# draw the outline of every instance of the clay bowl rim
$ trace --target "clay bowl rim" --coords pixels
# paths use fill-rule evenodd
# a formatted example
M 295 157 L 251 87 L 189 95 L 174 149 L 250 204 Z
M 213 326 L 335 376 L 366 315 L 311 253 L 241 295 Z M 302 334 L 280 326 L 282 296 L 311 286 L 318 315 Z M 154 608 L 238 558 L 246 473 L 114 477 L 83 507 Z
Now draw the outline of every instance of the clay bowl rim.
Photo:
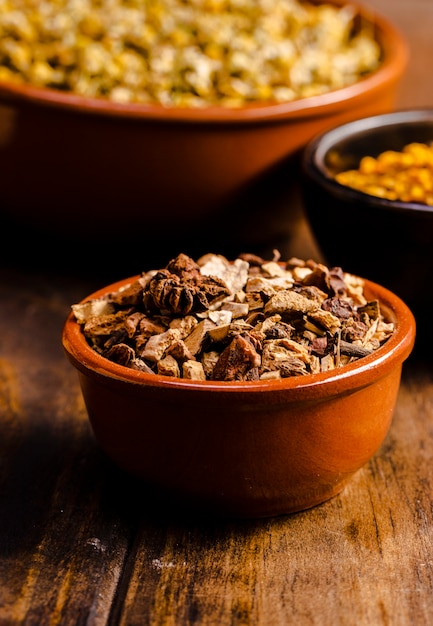
M 372 136 L 372 143 L 376 144 L 373 138 L 376 130 L 380 134 L 383 129 L 405 127 L 426 122 L 431 126 L 433 135 L 433 107 L 421 107 L 413 109 L 402 109 L 387 113 L 365 117 L 342 124 L 326 131 L 311 139 L 304 149 L 302 157 L 302 168 L 306 179 L 311 178 L 331 195 L 338 197 L 346 203 L 370 205 L 390 212 L 428 214 L 433 214 L 433 206 L 420 203 L 391 200 L 371 195 L 342 184 L 336 181 L 331 169 L 326 163 L 327 154 L 333 150 L 335 145 L 343 141 L 350 142 L 359 138 L 366 132 Z M 380 149 L 375 148 L 372 152 L 379 153 L 389 148 L 385 145 Z
M 350 3 L 346 0 L 329 0 L 333 5 L 342 6 L 349 4 L 354 7 L 362 17 L 374 25 L 377 39 L 382 47 L 383 59 L 378 68 L 370 74 L 348 86 L 315 96 L 281 103 L 253 103 L 241 108 L 233 109 L 214 105 L 197 108 L 185 107 L 167 107 L 157 104 L 148 105 L 131 103 L 123 104 L 100 98 L 92 98 L 48 88 L 7 81 L 0 81 L 0 103 L 9 103 L 53 108 L 78 113 L 85 113 L 104 117 L 132 119 L 156 122 L 186 123 L 192 125 L 213 123 L 241 124 L 277 121 L 283 119 L 306 119 L 324 116 L 327 112 L 346 108 L 348 100 L 364 100 L 369 99 L 371 92 L 382 91 L 385 85 L 395 83 L 403 73 L 407 66 L 409 58 L 409 45 L 401 30 L 386 17 L 369 9 L 356 1 Z M 317 4 L 323 4 L 325 0 L 311 0 Z
M 415 318 L 408 306 L 395 294 L 381 285 L 363 278 L 366 296 L 377 298 L 386 317 L 396 324 L 395 331 L 385 344 L 371 354 L 349 364 L 331 371 L 277 380 L 239 382 L 217 381 L 193 381 L 154 374 L 147 374 L 115 363 L 101 356 L 89 346 L 79 325 L 71 311 L 67 317 L 62 330 L 62 344 L 69 361 L 81 372 L 96 379 L 103 379 L 110 384 L 132 385 L 136 388 L 145 388 L 149 387 L 188 391 L 194 390 L 195 393 L 216 392 L 261 394 L 262 398 L 268 393 L 291 391 L 293 400 L 322 398 L 336 396 L 370 384 L 386 375 L 398 364 L 404 362 L 410 354 L 414 346 L 416 330 Z M 105 286 L 83 299 L 82 303 L 94 298 L 98 298 L 136 280 L 141 275 L 136 275 Z

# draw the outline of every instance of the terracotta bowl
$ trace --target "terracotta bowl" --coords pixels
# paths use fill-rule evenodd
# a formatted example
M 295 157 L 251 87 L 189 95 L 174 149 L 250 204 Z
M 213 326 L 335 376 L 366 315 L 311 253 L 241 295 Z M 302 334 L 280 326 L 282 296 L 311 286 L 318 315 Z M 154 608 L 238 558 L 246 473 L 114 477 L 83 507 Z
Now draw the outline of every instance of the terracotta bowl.
M 63 346 L 68 359 L 78 372 L 81 388 L 95 437 L 106 454 L 116 465 L 143 485 L 142 498 L 146 498 L 146 486 L 182 509 L 206 514 L 244 518 L 271 516 L 299 511 L 322 503 L 341 491 L 348 481 L 379 449 L 390 427 L 400 383 L 402 365 L 412 350 L 415 332 L 414 318 L 405 304 L 393 293 L 374 283 L 366 281 L 364 292 L 368 298 L 378 298 L 387 320 L 395 322 L 395 331 L 385 344 L 375 352 L 353 363 L 329 372 L 277 380 L 242 382 L 195 382 L 140 372 L 116 364 L 102 357 L 90 347 L 72 313 L 64 323 Z M 135 276 L 107 286 L 84 300 L 100 297 L 132 281 Z
M 216 106 L 197 109 L 171 108 L 156 105 L 118 104 L 102 99 L 93 99 L 44 88 L 0 82 L 0 168 L 2 175 L 0 198 L 3 213 L 22 221 L 65 234 L 63 227 L 65 216 L 75 215 L 68 223 L 67 234 L 93 239 L 139 227 L 150 228 L 164 224 L 164 230 L 181 228 L 184 235 L 205 216 L 217 215 L 251 185 L 270 173 L 318 132 L 350 119 L 391 110 L 394 106 L 397 86 L 406 68 L 408 51 L 406 40 L 387 19 L 370 12 L 360 5 L 360 14 L 373 22 L 377 38 L 383 49 L 383 62 L 377 71 L 354 85 L 326 94 L 283 104 L 256 105 L 234 110 Z M 346 4 L 341 0 L 331 0 L 336 5 Z
M 433 109 L 398 111 L 388 114 L 360 119 L 337 127 L 314 138 L 304 150 L 302 169 L 304 204 L 309 221 L 318 244 L 327 262 L 331 264 L 338 262 L 348 271 L 363 276 L 380 283 L 393 291 L 404 300 L 419 319 L 429 317 L 433 304 L 433 297 L 430 283 L 433 272 L 433 207 L 422 204 L 387 200 L 364 193 L 338 183 L 335 179 L 336 173 L 346 169 L 357 168 L 361 157 L 368 155 L 375 157 L 387 150 L 400 151 L 406 145 L 413 142 L 429 143 L 433 141 Z M 425 337 L 430 338 L 431 334 L 429 321 L 425 329 Z

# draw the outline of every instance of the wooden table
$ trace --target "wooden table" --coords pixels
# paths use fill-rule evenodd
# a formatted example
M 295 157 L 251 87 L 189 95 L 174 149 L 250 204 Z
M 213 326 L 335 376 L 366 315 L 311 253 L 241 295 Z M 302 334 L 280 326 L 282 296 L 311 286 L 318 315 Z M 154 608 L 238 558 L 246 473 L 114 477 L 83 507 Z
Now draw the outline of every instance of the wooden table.
M 93 440 L 74 370 L 64 357 L 60 341 L 61 327 L 71 304 L 114 277 L 100 271 L 86 271 L 86 251 L 51 246 L 52 254 L 45 264 L 38 253 L 39 237 L 26 248 L 18 230 L 3 228 L 0 273 L 0 626 L 108 626 L 256 625 L 261 626 L 417 626 L 433 624 L 433 370 L 427 358 L 416 354 L 406 362 L 393 424 L 381 449 L 336 498 L 312 510 L 274 519 L 220 522 L 178 518 L 175 511 L 161 512 L 107 461 Z M 429 0 L 371 0 L 369 4 L 391 17 L 406 33 L 412 48 L 412 58 L 398 104 L 403 107 L 433 105 L 433 80 L 428 76 L 433 55 L 433 2 Z M 314 243 L 304 220 L 293 243 L 296 253 L 314 252 Z

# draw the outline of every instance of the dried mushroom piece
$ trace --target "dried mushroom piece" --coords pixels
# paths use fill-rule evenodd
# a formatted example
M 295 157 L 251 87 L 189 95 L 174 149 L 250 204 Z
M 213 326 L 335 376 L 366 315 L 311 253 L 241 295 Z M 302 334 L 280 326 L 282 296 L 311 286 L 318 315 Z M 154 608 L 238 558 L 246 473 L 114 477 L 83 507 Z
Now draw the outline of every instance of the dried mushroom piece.
M 290 259 L 285 263 L 279 262 L 280 256 L 276 250 L 273 259 L 269 261 L 252 254 L 243 254 L 233 262 L 220 255 L 208 254 L 195 261 L 183 253 L 178 255 L 164 268 L 143 273 L 137 280 L 104 297 L 71 306 L 72 310 L 90 346 L 104 357 L 120 365 L 147 373 L 192 380 L 243 381 L 267 380 L 306 375 L 341 367 L 378 349 L 394 333 L 394 324 L 384 319 L 378 301 L 368 301 L 364 295 L 362 279 L 344 272 L 340 267 L 330 268 L 310 260 Z

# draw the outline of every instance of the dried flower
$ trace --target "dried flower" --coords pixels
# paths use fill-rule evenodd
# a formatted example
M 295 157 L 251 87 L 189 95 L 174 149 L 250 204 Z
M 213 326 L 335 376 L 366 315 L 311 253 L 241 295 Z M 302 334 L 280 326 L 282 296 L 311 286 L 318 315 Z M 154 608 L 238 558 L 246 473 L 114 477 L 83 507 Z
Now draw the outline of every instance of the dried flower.
M 349 4 L 343 7 L 290 0 L 196 0 L 185 2 L 181 0 L 112 0 L 105 2 L 94 0 L 3 0 L 0 4 L 0 79 L 48 87 L 89 97 L 103 97 L 118 102 L 160 103 L 165 106 L 199 107 L 213 103 L 234 107 L 257 101 L 287 101 L 319 94 L 351 84 L 378 67 L 381 60 L 381 49 L 375 38 L 373 25 L 358 19 L 356 9 Z

